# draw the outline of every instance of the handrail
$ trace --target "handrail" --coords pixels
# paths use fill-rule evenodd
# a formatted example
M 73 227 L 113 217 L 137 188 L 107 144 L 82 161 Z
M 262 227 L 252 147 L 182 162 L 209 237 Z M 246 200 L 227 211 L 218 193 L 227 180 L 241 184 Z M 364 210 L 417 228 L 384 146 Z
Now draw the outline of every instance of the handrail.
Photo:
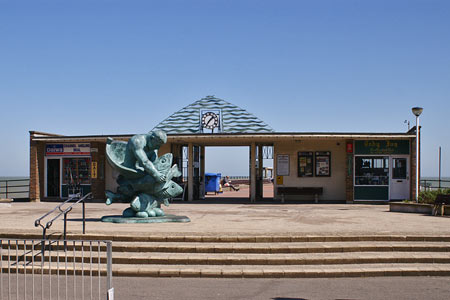
M 65 241 L 67 236 L 67 214 L 72 210 L 75 205 L 81 202 L 82 204 L 83 231 L 83 234 L 85 234 L 85 199 L 92 199 L 92 193 L 89 193 L 82 197 L 79 192 L 76 196 L 71 197 L 67 200 L 59 205 L 39 218 L 35 220 L 35 227 L 40 226 L 43 230 L 43 239 L 46 240 L 46 232 L 52 225 L 54 221 L 58 219 L 62 215 L 64 215 L 64 231 L 63 235 Z M 45 226 L 41 224 L 41 220 L 42 220 L 46 217 L 55 211 L 59 209 L 59 214 L 46 223 Z M 75 200 L 74 203 L 63 210 L 61 207 L 66 204 Z

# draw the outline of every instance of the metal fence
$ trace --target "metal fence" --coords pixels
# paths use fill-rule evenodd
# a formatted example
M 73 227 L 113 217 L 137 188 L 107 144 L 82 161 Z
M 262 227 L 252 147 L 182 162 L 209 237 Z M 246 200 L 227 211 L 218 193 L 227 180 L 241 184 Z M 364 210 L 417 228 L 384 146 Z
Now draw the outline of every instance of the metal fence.
M 430 179 L 423 179 L 421 180 L 420 181 L 420 185 L 422 190 L 431 191 L 429 190 L 446 189 L 450 189 L 450 180 L 446 180 Z
M 112 241 L 54 240 L 34 240 L 0 239 L 0 300 L 7 299 L 67 299 L 106 299 L 113 293 L 112 284 Z
M 29 196 L 29 181 L 28 177 L 23 179 L 1 179 L 0 182 L 0 198 L 28 198 Z

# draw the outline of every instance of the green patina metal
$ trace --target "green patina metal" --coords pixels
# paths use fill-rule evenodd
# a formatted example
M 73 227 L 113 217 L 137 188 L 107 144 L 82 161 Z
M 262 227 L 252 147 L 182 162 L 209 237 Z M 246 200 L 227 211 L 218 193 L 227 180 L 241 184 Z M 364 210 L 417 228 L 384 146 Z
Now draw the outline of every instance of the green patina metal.
M 203 133 L 202 128 L 211 128 L 213 124 L 217 126 L 215 133 L 256 133 L 273 132 L 273 129 L 264 122 L 259 119 L 245 110 L 224 100 L 211 96 L 206 97 L 197 101 L 175 113 L 157 125 L 153 130 L 163 130 L 169 134 L 182 134 Z M 205 119 L 210 121 L 202 127 L 202 123 Z
M 114 202 L 129 202 L 131 206 L 123 211 L 122 218 L 160 218 L 150 222 L 174 222 L 175 218 L 161 218 L 165 215 L 160 204 L 169 205 L 169 199 L 177 196 L 182 193 L 183 189 L 171 179 L 181 176 L 181 172 L 178 169 L 177 165 L 172 165 L 173 155 L 168 153 L 158 157 L 158 148 L 168 140 L 165 132 L 159 130 L 155 130 L 145 134 L 139 134 L 132 137 L 128 142 L 120 141 L 115 141 L 108 137 L 106 148 L 106 156 L 108 161 L 112 168 L 120 174 L 116 180 L 119 185 L 116 192 L 108 191 L 105 192 L 107 197 L 106 204 L 109 205 Z M 101 221 L 110 222 L 120 222 L 115 218 L 105 218 Z M 137 223 L 129 219 L 130 222 Z M 129 223 L 124 221 L 120 223 Z

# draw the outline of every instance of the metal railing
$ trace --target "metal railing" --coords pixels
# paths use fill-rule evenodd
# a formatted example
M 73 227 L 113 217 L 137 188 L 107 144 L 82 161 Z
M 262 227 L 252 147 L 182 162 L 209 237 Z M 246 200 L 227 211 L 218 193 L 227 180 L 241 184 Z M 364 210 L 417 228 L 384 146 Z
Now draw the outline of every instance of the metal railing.
M 450 180 L 446 180 L 430 179 L 424 179 L 420 181 L 420 185 L 422 189 L 423 190 L 427 191 L 431 190 L 444 189 L 450 189 Z
M 8 179 L 4 180 L 0 180 L 0 198 L 8 198 L 11 196 L 15 196 L 18 198 L 28 198 L 29 196 L 29 179 Z
M 55 208 L 45 214 L 39 218 L 35 220 L 35 227 L 40 226 L 43 230 L 43 239 L 46 239 L 46 231 L 52 226 L 53 222 L 62 216 L 64 216 L 64 228 L 63 237 L 65 241 L 67 234 L 67 214 L 72 211 L 74 206 L 81 202 L 82 204 L 82 210 L 83 230 L 83 234 L 85 234 L 86 223 L 85 220 L 85 201 L 92 198 L 92 193 L 89 193 L 82 197 L 81 198 L 81 194 L 78 194 L 69 198 L 69 199 L 55 207 Z M 41 221 L 48 216 L 56 212 L 58 214 L 48 221 L 45 225 L 41 224 Z M 64 207 L 65 205 L 69 205 L 70 206 Z M 70 205 L 69 204 L 72 202 L 74 202 Z
M 57 240 L 34 240 L 0 239 L 0 300 L 7 299 L 67 299 L 105 299 L 113 292 L 112 285 L 112 241 L 99 241 L 67 240 L 68 247 L 63 247 L 63 241 Z

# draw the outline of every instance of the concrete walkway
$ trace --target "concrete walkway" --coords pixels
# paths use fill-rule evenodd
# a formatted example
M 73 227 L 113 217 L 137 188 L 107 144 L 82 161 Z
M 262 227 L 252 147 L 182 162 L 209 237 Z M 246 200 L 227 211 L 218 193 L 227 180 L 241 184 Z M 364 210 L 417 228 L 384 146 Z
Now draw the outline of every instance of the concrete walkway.
M 173 203 L 165 209 L 166 214 L 185 215 L 191 219 L 190 223 L 123 224 L 101 223 L 100 218 L 105 215 L 119 215 L 129 204 L 114 204 L 110 206 L 100 203 L 86 203 L 86 210 L 87 225 L 86 230 L 88 234 L 157 236 L 182 235 L 275 235 L 279 236 L 294 235 L 298 236 L 317 235 L 428 235 L 450 235 L 450 217 L 437 217 L 419 214 L 389 212 L 389 205 L 337 204 L 281 204 L 275 201 L 264 203 L 250 204 L 246 199 L 220 199 L 201 201 Z M 30 233 L 41 234 L 43 229 L 34 227 L 34 220 L 55 207 L 57 203 L 42 202 L 38 203 L 13 203 L 9 204 L 0 203 L 0 233 Z M 82 233 L 81 205 L 69 214 L 68 233 Z M 53 224 L 49 232 L 60 233 L 63 228 L 63 222 L 61 218 Z

